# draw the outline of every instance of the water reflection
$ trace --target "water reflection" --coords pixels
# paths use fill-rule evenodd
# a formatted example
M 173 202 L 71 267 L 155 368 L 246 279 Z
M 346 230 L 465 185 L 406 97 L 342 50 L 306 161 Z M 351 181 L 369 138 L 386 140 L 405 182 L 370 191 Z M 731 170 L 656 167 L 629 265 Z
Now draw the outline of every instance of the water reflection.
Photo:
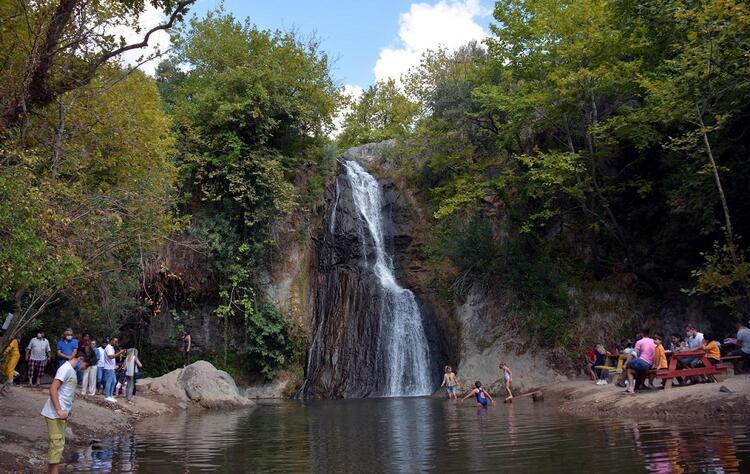
M 135 436 L 128 436 L 76 453 L 77 471 L 98 472 L 322 472 L 422 472 L 426 471 L 555 473 L 566 472 L 642 472 L 663 473 L 718 472 L 734 473 L 750 471 L 750 427 L 716 422 L 680 426 L 654 422 L 585 421 L 559 415 L 551 406 L 523 403 L 478 409 L 473 406 L 423 398 L 289 402 L 268 403 L 250 411 L 205 414 L 197 416 L 180 415 L 150 419 L 139 425 Z

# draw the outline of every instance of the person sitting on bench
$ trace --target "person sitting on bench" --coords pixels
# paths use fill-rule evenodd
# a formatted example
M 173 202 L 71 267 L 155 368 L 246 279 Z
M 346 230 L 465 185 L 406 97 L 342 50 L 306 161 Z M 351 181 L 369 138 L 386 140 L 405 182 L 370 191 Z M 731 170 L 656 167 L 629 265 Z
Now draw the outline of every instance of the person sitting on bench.
M 640 378 L 640 376 L 651 369 L 654 361 L 656 346 L 653 339 L 649 337 L 650 332 L 648 328 L 644 328 L 641 332 L 642 336 L 635 344 L 635 350 L 637 357 L 628 364 L 628 375 L 629 384 L 626 393 L 634 394 L 635 388 L 636 377 Z

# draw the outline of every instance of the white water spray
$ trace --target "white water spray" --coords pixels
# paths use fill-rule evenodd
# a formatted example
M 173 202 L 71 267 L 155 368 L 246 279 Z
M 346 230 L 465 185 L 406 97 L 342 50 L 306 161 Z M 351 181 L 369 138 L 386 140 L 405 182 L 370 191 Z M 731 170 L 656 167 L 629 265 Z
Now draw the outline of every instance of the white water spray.
M 380 361 L 384 368 L 386 376 L 384 392 L 384 396 L 405 396 L 426 395 L 431 393 L 430 374 L 430 354 L 421 316 L 415 296 L 410 290 L 401 287 L 396 281 L 393 271 L 392 259 L 386 252 L 383 233 L 382 212 L 382 192 L 376 179 L 354 161 L 346 161 L 344 165 L 351 185 L 354 203 L 364 220 L 374 242 L 376 258 L 372 268 L 382 288 L 383 296 L 383 305 L 380 312 L 378 349 Z

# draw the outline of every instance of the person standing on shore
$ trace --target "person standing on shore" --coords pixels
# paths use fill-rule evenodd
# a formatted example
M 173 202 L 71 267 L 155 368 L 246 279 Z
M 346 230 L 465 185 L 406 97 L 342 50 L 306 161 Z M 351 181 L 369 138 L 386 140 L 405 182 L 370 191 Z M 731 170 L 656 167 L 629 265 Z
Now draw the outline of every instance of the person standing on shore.
M 73 336 L 73 332 L 71 328 L 67 328 L 64 332 L 63 340 L 58 340 L 56 344 L 57 355 L 60 360 L 59 366 L 62 366 L 66 362 L 73 359 L 77 356 L 78 348 L 78 341 Z
M 116 359 L 124 353 L 124 350 L 120 350 L 116 352 L 115 347 L 118 343 L 117 337 L 112 337 L 109 344 L 105 348 L 103 375 L 105 386 L 104 395 L 107 402 L 118 402 L 114 397 L 114 392 L 116 381 L 115 371 L 116 367 Z
M 192 346 L 192 339 L 191 334 L 189 330 L 184 330 L 182 340 L 182 342 L 183 368 L 190 364 L 190 353 Z
M 100 395 L 103 395 L 105 382 L 104 379 L 104 373 L 103 373 L 105 361 L 105 353 L 104 349 L 109 342 L 108 336 L 96 349 L 97 353 L 96 376 L 96 387 Z
M 42 409 L 41 414 L 46 420 L 48 432 L 48 472 L 54 474 L 58 472 L 65 443 L 66 424 L 71 412 L 77 386 L 77 380 L 76 371 L 87 369 L 87 364 L 82 354 L 67 360 L 59 367 L 49 390 L 49 397 Z
M 15 336 L 10 342 L 3 352 L 4 365 L 3 368 L 3 373 L 6 378 L 6 384 L 11 385 L 13 384 L 15 369 L 20 358 L 20 349 L 19 351 L 20 336 Z
M 28 364 L 28 378 L 29 386 L 34 385 L 34 379 L 37 386 L 41 384 L 41 378 L 45 371 L 47 363 L 51 358 L 51 348 L 49 342 L 44 336 L 44 330 L 39 330 L 34 338 L 30 340 L 26 350 L 26 360 Z
M 87 368 L 83 370 L 83 377 L 81 395 L 86 395 L 93 396 L 96 394 L 97 374 L 97 342 L 95 339 L 91 339 L 88 345 L 82 348 L 85 359 L 87 363 Z
M 126 395 L 127 402 L 131 402 L 135 393 L 135 386 L 137 379 L 137 375 L 142 365 L 138 357 L 138 353 L 137 349 L 133 348 L 127 351 L 127 355 L 124 363 L 125 367 Z
M 444 377 L 441 387 L 445 386 L 447 390 L 449 400 L 450 399 L 457 399 L 456 391 L 458 383 L 458 379 L 453 371 L 451 366 L 445 366 L 445 370 Z

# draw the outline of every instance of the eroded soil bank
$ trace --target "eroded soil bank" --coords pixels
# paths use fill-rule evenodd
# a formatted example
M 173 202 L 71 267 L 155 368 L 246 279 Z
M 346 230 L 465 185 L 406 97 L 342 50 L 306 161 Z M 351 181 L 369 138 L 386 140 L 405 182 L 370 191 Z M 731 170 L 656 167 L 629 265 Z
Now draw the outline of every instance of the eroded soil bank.
M 0 472 L 40 472 L 46 470 L 47 434 L 46 424 L 40 412 L 48 397 L 48 385 L 38 387 L 13 386 L 0 397 Z M 126 403 L 124 398 L 118 398 L 118 403 L 106 403 L 102 396 L 84 397 L 77 395 L 66 433 L 66 456 L 72 447 L 89 445 L 103 439 L 131 431 L 135 422 L 146 417 L 168 414 L 174 410 L 181 410 L 180 401 L 171 397 L 145 396 L 137 394 L 132 404 Z M 198 410 L 190 405 L 181 404 L 191 410 Z
M 542 389 L 546 403 L 553 404 L 564 413 L 587 417 L 603 417 L 641 419 L 654 418 L 665 419 L 692 418 L 750 418 L 750 375 L 740 374 L 717 383 L 711 383 L 686 386 L 676 386 L 668 390 L 642 390 L 633 395 L 624 393 L 624 389 L 615 385 L 597 386 L 594 382 L 580 380 L 565 382 L 548 386 Z

